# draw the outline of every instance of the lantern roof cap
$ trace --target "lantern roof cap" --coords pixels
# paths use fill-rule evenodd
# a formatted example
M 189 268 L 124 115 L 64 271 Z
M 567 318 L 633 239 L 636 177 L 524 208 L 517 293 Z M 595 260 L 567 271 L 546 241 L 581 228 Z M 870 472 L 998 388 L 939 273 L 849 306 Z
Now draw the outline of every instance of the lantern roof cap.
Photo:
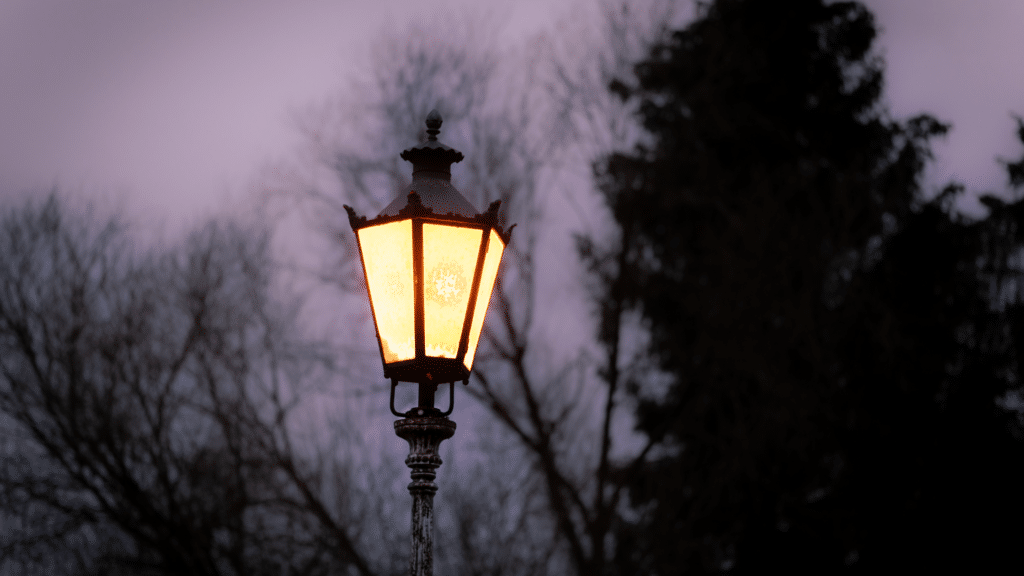
M 437 139 L 443 120 L 437 109 L 432 109 L 425 120 L 428 137 L 426 142 L 403 151 L 400 158 L 413 163 L 414 173 L 421 169 L 446 171 L 450 174 L 450 165 L 461 161 L 465 158 L 461 152 L 444 144 Z
M 451 183 L 451 164 L 464 160 L 464 154 L 438 141 L 437 136 L 444 120 L 435 108 L 427 115 L 426 122 L 428 138 L 426 142 L 401 152 L 401 158 L 413 164 L 412 182 L 404 191 L 381 212 L 378 216 L 396 216 L 409 202 L 409 195 L 415 193 L 419 196 L 420 204 L 436 215 L 450 214 L 467 218 L 475 218 L 479 212 Z
M 478 223 L 493 227 L 506 245 L 511 239 L 511 232 L 515 225 L 504 230 L 498 224 L 498 211 L 502 201 L 496 200 L 482 213 L 451 184 L 450 164 L 463 160 L 463 154 L 436 140 L 443 120 L 436 109 L 431 111 L 426 120 L 428 139 L 425 143 L 402 152 L 401 157 L 413 163 L 412 182 L 373 219 L 358 215 L 352 207 L 344 205 L 352 230 L 406 218 L 427 216 L 442 220 L 449 217 L 457 221 Z

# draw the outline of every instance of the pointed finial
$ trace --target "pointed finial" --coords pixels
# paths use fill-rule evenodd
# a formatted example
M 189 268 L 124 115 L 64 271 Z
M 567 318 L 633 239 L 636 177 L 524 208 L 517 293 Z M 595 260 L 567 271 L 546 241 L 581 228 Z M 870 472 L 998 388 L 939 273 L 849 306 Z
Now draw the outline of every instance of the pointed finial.
M 427 130 L 426 131 L 428 135 L 428 141 L 436 141 L 441 126 L 443 121 L 441 116 L 436 108 L 430 111 L 426 119 Z

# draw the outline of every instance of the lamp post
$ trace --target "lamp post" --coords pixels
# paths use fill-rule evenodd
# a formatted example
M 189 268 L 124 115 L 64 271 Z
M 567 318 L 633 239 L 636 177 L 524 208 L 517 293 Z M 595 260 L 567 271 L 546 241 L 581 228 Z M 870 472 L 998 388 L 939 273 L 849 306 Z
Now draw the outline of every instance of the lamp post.
M 391 380 L 390 410 L 402 419 L 395 422 L 396 434 L 409 442 L 410 453 L 406 461 L 413 479 L 408 488 L 412 496 L 412 553 L 409 570 L 413 576 L 432 575 L 432 532 L 436 469 L 443 463 L 438 454 L 440 443 L 453 435 L 457 424 L 448 418 L 453 409 L 455 381 L 467 384 L 502 254 L 512 231 L 503 231 L 496 221 L 500 201 L 493 202 L 486 212 L 479 213 L 451 184 L 450 164 L 463 160 L 463 154 L 436 140 L 443 120 L 435 109 L 426 118 L 428 141 L 402 152 L 401 157 L 413 164 L 412 183 L 407 190 L 370 221 L 345 205 L 357 241 L 367 285 L 385 376 Z M 395 409 L 395 390 L 401 381 L 418 385 L 418 405 L 403 413 Z M 438 384 L 449 383 L 449 405 L 444 413 L 433 405 Z

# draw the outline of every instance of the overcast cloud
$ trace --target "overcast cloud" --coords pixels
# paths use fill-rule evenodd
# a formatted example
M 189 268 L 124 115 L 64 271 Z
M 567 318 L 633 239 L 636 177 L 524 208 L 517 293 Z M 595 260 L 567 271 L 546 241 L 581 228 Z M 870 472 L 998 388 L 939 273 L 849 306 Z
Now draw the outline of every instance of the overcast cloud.
M 300 141 L 291 121 L 291 112 L 329 96 L 366 63 L 368 46 L 387 22 L 479 5 L 474 2 L 309 0 L 295 1 L 154 2 L 141 0 L 3 0 L 0 4 L 0 195 L 7 197 L 44 192 L 56 184 L 69 193 L 97 194 L 125 202 L 132 213 L 176 221 L 189 220 L 212 209 L 246 201 L 259 169 L 266 161 L 291 155 Z M 1005 174 L 994 157 L 1020 157 L 1010 113 L 1024 114 L 1024 2 L 1013 0 L 869 0 L 883 30 L 879 45 L 887 61 L 887 98 L 897 118 L 927 110 L 955 126 L 950 136 L 936 147 L 940 161 L 928 176 L 933 183 L 959 178 L 972 191 L 1005 189 Z M 578 2 L 528 0 L 504 8 L 506 42 L 513 43 L 547 28 Z

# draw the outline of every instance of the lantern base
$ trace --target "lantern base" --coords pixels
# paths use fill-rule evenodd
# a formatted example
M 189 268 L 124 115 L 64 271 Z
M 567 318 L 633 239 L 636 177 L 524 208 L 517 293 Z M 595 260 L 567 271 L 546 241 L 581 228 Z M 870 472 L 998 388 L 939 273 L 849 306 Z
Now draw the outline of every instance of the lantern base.
M 453 358 L 440 358 L 429 357 L 386 364 L 384 368 L 385 378 L 402 382 L 427 383 L 437 385 L 450 382 L 467 381 L 470 373 L 461 360 Z

